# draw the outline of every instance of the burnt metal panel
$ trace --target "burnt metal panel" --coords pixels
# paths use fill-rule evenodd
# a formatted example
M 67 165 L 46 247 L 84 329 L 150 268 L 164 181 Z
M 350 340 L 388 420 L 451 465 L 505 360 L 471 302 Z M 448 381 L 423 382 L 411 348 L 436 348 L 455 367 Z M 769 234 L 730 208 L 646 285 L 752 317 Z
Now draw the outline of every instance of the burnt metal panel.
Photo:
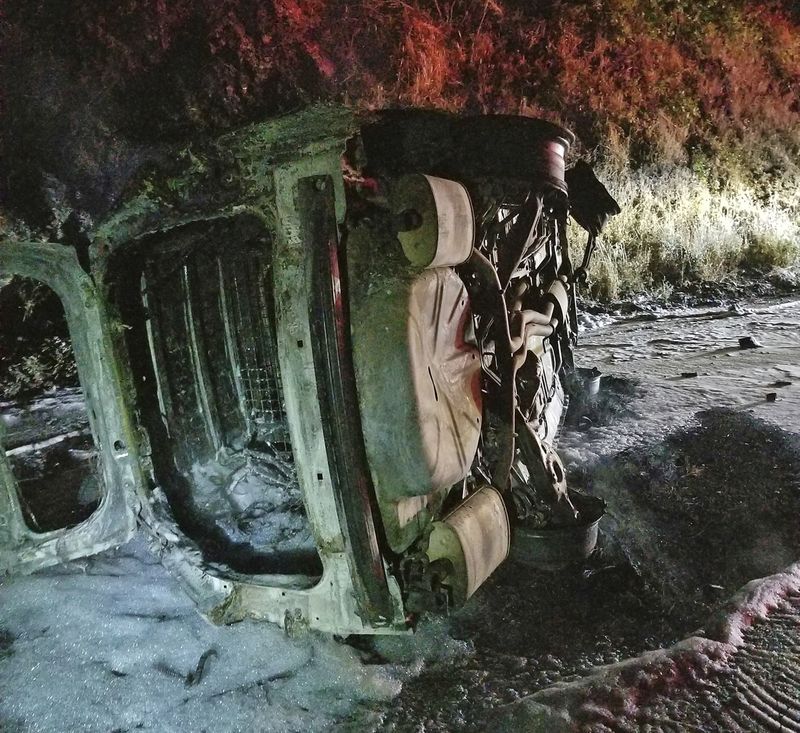
M 302 178 L 298 183 L 298 205 L 307 214 L 302 233 L 312 260 L 312 298 L 310 312 L 315 368 L 319 376 L 318 395 L 329 462 L 333 470 L 333 484 L 344 532 L 351 549 L 351 562 L 364 620 L 377 621 L 391 618 L 393 606 L 387 584 L 381 551 L 380 522 L 365 452 L 357 398 L 350 340 L 348 300 L 343 292 L 346 286 L 342 276 L 347 270 L 342 266 L 334 206 L 333 181 L 325 176 Z

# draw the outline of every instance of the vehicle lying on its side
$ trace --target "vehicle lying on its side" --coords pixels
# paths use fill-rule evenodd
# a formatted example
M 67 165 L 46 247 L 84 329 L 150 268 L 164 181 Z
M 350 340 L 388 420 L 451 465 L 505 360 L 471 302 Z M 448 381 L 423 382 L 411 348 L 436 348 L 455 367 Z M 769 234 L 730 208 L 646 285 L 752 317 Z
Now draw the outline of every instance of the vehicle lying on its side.
M 0 278 L 29 278 L 53 289 L 63 306 L 86 407 L 85 444 L 64 451 L 75 463 L 77 495 L 95 487 L 89 516 L 54 527 L 36 521 L 32 505 L 57 502 L 64 461 L 46 461 L 42 452 L 80 437 L 80 427 L 54 435 L 23 430 L 12 415 L 0 427 L 0 571 L 29 571 L 119 545 L 145 526 L 163 560 L 211 619 L 224 622 L 254 616 L 294 629 L 307 626 L 341 634 L 396 632 L 412 627 L 418 614 L 463 604 L 515 548 L 523 559 L 537 528 L 596 525 L 599 502 L 568 491 L 553 443 L 566 404 L 560 376 L 571 367 L 576 333 L 575 291 L 605 217 L 619 210 L 585 165 L 564 171 L 572 134 L 544 121 L 504 116 L 461 117 L 431 112 L 399 111 L 361 117 L 327 106 L 256 125 L 184 151 L 165 169 L 143 173 L 140 191 L 93 229 L 88 252 L 54 244 L 0 244 Z M 590 233 L 583 263 L 577 267 L 565 237 L 569 211 Z

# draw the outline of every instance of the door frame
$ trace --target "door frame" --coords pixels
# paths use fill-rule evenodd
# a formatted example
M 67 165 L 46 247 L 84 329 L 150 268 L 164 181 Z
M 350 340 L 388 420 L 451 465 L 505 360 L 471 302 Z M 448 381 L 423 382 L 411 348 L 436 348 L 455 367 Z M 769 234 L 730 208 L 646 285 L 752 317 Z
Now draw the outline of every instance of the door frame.
M 102 493 L 100 504 L 88 519 L 73 527 L 38 533 L 30 529 L 24 521 L 18 499 L 16 482 L 2 447 L 3 436 L 0 432 L 0 575 L 11 572 L 30 572 L 65 561 L 94 554 L 126 542 L 135 534 L 144 484 L 137 457 L 137 439 L 129 418 L 130 414 L 112 344 L 110 320 L 92 279 L 81 267 L 74 250 L 64 245 L 28 242 L 0 242 L 0 276 L 20 276 L 37 280 L 54 290 L 63 305 L 80 383 L 83 390 L 91 430 L 98 455 L 98 467 Z

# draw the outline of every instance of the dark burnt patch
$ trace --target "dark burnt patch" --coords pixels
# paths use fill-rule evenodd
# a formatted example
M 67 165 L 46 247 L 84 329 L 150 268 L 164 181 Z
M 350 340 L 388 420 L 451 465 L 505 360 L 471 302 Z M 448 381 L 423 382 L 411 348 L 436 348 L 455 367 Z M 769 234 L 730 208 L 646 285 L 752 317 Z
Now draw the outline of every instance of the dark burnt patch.
M 708 609 L 712 586 L 720 586 L 728 594 L 752 578 L 770 574 L 796 559 L 800 545 L 800 437 L 746 413 L 721 408 L 698 413 L 696 427 L 676 432 L 648 450 L 628 449 L 581 478 L 587 488 L 608 498 L 610 518 L 608 525 L 647 579 L 674 607 L 673 613 L 684 617 L 686 626 L 701 622 Z

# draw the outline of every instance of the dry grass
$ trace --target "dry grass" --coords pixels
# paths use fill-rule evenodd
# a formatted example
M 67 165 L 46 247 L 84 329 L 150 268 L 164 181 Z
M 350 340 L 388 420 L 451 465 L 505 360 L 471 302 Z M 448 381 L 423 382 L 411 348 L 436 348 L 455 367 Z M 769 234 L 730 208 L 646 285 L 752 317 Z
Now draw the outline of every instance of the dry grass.
M 597 297 L 612 298 L 627 292 L 661 288 L 696 279 L 713 280 L 742 267 L 766 268 L 792 264 L 800 259 L 800 187 L 796 187 L 793 200 L 774 195 L 763 199 L 752 185 L 740 180 L 714 184 L 689 168 L 674 165 L 646 166 L 635 170 L 607 162 L 598 172 L 624 207 L 622 214 L 612 219 L 605 232 L 591 271 L 593 292 Z M 583 236 L 575 231 L 572 236 L 581 242 Z

